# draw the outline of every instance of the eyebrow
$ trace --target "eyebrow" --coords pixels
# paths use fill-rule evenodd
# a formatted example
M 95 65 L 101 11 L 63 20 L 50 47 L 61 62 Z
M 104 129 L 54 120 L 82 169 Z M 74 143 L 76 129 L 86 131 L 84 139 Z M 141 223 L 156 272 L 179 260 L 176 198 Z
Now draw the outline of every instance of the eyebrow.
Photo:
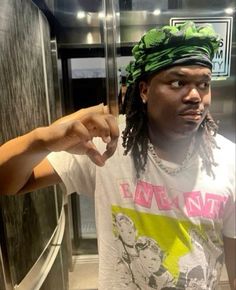
M 189 77 L 189 75 L 183 72 L 179 72 L 178 70 L 178 72 L 172 71 L 173 72 L 168 72 L 170 73 L 166 74 L 166 77 L 178 77 L 176 78 L 181 77 L 179 78 L 185 77 Z M 201 79 L 208 80 L 210 81 L 211 79 L 211 75 L 212 77 L 211 73 L 205 73 L 199 76 Z

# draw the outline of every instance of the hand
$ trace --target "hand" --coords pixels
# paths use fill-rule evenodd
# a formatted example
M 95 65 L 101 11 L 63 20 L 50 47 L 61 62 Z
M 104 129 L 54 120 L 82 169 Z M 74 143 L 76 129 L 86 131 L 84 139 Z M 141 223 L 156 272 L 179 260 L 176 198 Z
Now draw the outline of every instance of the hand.
M 47 130 L 42 133 L 44 145 L 50 153 L 51 152 L 66 151 L 75 154 L 87 154 L 92 161 L 99 166 L 103 166 L 106 160 L 113 155 L 116 149 L 119 135 L 119 129 L 115 117 L 109 114 L 101 112 L 97 113 L 88 109 L 84 109 L 88 112 L 83 112 L 78 118 L 78 111 L 75 119 L 71 118 L 63 118 L 63 122 L 58 121 L 46 128 L 42 128 L 42 130 Z M 104 153 L 99 152 L 92 141 L 93 137 L 101 137 L 103 141 L 107 144 L 106 149 Z M 71 115 L 75 115 L 75 113 Z
M 103 105 L 102 102 L 101 104 L 94 106 L 89 107 L 87 108 L 81 109 L 73 113 L 63 117 L 55 121 L 53 124 L 57 124 L 66 122 L 74 120 L 79 120 L 84 116 L 89 113 L 91 113 L 104 114 L 109 113 L 108 107 Z

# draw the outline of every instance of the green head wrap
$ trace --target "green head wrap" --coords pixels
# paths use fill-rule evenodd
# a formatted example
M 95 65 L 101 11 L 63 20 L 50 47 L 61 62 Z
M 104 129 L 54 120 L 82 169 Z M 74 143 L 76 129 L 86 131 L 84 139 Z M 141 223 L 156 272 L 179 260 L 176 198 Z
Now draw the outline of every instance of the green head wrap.
M 205 24 L 197 26 L 191 21 L 190 21 L 174 26 L 165 26 L 160 29 L 156 28 L 149 30 L 133 48 L 132 51 L 135 60 L 130 62 L 126 68 L 127 72 L 127 85 L 133 84 L 137 80 L 146 75 L 175 65 L 179 65 L 183 64 L 188 65 L 192 65 L 197 64 L 212 68 L 212 60 L 216 51 L 219 47 L 220 41 L 220 36 L 216 34 L 211 25 L 212 24 Z

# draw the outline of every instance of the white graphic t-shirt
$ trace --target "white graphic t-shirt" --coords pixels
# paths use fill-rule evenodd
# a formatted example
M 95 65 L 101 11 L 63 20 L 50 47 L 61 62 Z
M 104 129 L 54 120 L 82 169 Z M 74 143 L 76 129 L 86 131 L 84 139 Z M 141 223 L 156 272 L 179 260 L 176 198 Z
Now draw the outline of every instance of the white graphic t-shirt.
M 65 152 L 57 153 L 52 153 L 47 157 L 65 184 L 68 194 L 73 192 L 84 193 L 95 197 L 97 231 L 99 254 L 99 290 L 120 290 L 185 289 L 216 289 L 224 260 L 222 235 L 229 237 L 236 238 L 235 216 L 235 148 L 234 144 L 218 134 L 217 143 L 220 149 L 214 149 L 215 161 L 219 164 L 214 168 L 215 178 L 208 176 L 202 166 L 200 158 L 197 154 L 190 159 L 188 167 L 175 176 L 170 176 L 159 168 L 150 152 L 145 172 L 138 180 L 131 156 L 124 156 L 121 141 L 115 154 L 106 163 L 104 167 L 96 167 L 87 156 L 72 155 Z M 99 139 L 97 147 L 103 151 L 104 145 Z M 177 165 L 167 162 L 169 167 Z

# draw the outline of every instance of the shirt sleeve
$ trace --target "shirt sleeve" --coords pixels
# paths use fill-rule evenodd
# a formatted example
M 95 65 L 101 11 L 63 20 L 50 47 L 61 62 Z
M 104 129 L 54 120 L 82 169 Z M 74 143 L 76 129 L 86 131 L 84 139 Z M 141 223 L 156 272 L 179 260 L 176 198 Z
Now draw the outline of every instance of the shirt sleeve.
M 236 238 L 236 198 L 235 177 L 235 143 L 231 142 L 224 142 L 224 144 L 220 144 L 221 148 L 224 148 L 224 162 L 226 162 L 225 171 L 221 173 L 228 178 L 228 184 L 226 184 L 226 187 L 229 193 L 229 196 L 225 206 L 223 221 L 223 235 L 230 238 Z
M 60 177 L 66 189 L 66 193 L 69 194 L 76 192 L 80 194 L 81 193 L 88 195 L 93 195 L 95 186 L 95 166 L 86 155 L 75 155 L 62 151 L 64 152 L 56 152 L 51 153 L 46 157 L 55 170 Z
M 226 213 L 224 217 L 223 224 L 223 235 L 230 238 L 236 238 L 236 202 L 231 200 L 232 201 L 228 201 L 229 204 L 226 207 Z

